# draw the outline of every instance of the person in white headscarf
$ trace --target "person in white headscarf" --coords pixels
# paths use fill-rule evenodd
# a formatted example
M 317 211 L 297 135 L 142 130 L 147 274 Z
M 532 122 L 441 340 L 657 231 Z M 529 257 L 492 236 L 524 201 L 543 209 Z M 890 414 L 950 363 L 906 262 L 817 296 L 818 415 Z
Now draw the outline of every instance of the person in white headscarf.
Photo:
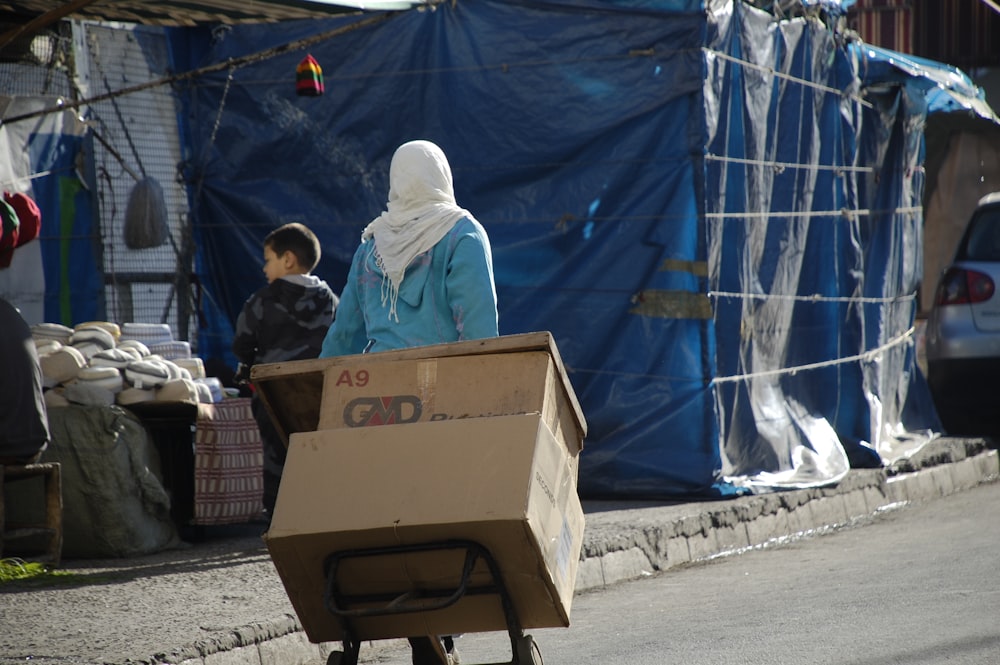
M 384 212 L 365 227 L 342 293 L 336 317 L 324 340 L 320 357 L 328 357 L 498 336 L 498 318 L 490 242 L 483 226 L 467 211 L 456 204 L 451 169 L 444 152 L 432 142 L 420 140 L 399 145 L 390 163 L 388 203 Z M 449 665 L 458 662 L 453 636 L 415 636 L 410 638 L 413 665 Z
M 456 204 L 451 169 L 444 153 L 436 144 L 418 139 L 397 147 L 390 165 L 388 202 L 385 210 L 364 229 L 343 290 L 336 317 L 325 338 L 320 358 L 498 336 L 498 315 L 490 244 L 486 231 L 473 215 Z

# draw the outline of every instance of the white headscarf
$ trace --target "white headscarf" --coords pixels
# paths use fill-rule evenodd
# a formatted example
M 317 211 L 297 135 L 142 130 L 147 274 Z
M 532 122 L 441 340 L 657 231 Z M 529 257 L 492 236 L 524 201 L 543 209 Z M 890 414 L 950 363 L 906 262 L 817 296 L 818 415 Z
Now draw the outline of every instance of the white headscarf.
M 414 258 L 432 248 L 462 217 L 471 217 L 470 213 L 458 206 L 455 200 L 451 169 L 446 157 L 438 146 L 428 141 L 419 140 L 402 144 L 395 152 L 390 165 L 389 180 L 390 184 L 386 210 L 365 228 L 362 235 L 362 241 L 374 237 L 376 263 L 389 283 L 383 287 L 382 302 L 390 301 L 390 317 L 396 316 L 396 301 L 407 267 Z

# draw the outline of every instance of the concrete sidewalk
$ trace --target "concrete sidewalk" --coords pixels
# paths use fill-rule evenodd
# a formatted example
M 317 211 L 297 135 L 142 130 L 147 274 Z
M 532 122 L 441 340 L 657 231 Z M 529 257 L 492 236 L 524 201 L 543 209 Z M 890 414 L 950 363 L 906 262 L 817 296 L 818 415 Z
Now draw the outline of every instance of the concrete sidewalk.
M 88 576 L 88 583 L 78 588 L 6 591 L 0 586 L 0 664 L 30 661 L 37 665 L 64 663 L 129 665 L 160 663 L 191 665 L 321 665 L 334 644 L 310 644 L 297 620 L 257 533 L 237 535 L 133 561 L 69 562 L 64 568 Z M 986 439 L 942 438 L 931 443 L 913 457 L 889 468 L 852 470 L 838 486 L 703 502 L 587 501 L 583 557 L 577 580 L 577 591 L 596 589 L 686 564 L 752 548 L 779 544 L 797 535 L 851 524 L 893 507 L 936 498 L 999 479 L 998 455 Z M 367 643 L 361 654 L 363 662 L 380 659 L 379 648 L 403 651 L 405 640 Z M 408 656 L 395 655 L 395 659 L 405 663 Z

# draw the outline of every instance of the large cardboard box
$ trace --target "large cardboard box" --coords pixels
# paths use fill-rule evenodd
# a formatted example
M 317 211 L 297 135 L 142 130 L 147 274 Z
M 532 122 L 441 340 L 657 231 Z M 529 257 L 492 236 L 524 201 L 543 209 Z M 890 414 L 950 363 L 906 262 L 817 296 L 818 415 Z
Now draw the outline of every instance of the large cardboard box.
M 393 597 L 413 591 L 450 594 L 459 584 L 465 550 L 437 547 L 458 540 L 475 542 L 500 569 L 495 577 L 481 556 L 467 585 L 474 589 L 446 608 L 350 618 L 354 640 L 509 629 L 500 596 L 509 594 L 520 628 L 568 626 L 584 523 L 576 487 L 578 459 L 587 425 L 550 333 L 541 332 L 351 356 L 255 366 L 251 378 L 289 448 L 275 512 L 265 540 L 297 614 L 312 642 L 344 639 L 343 625 L 324 600 L 328 583 L 337 582 L 337 597 Z M 338 556 L 338 575 L 329 574 L 329 556 Z M 402 551 L 410 546 L 434 546 L 426 551 Z M 387 554 L 371 555 L 369 548 L 390 548 Z
M 554 435 L 539 412 L 517 415 L 444 420 L 369 427 L 349 427 L 292 434 L 275 512 L 264 540 L 308 638 L 315 643 L 345 639 L 341 622 L 323 601 L 329 581 L 326 565 L 329 556 L 378 546 L 391 549 L 387 555 L 345 558 L 337 576 L 338 592 L 352 596 L 398 595 L 413 590 L 452 590 L 458 587 L 464 551 L 401 552 L 401 546 L 467 540 L 479 543 L 499 566 L 501 579 L 495 581 L 482 558 L 472 571 L 469 586 L 476 588 L 493 586 L 507 590 L 521 628 L 568 626 L 584 525 L 576 484 L 576 458 L 579 448 Z M 364 640 L 423 635 L 504 630 L 508 628 L 499 593 L 464 594 L 449 608 L 350 619 L 354 638 Z M 385 607 L 381 602 L 360 607 Z
M 297 432 L 540 412 L 551 431 L 571 448 L 579 449 L 586 434 L 586 421 L 567 376 L 554 340 L 549 332 L 538 332 L 376 353 L 268 364 L 254 367 L 251 377 L 279 432 L 286 437 Z

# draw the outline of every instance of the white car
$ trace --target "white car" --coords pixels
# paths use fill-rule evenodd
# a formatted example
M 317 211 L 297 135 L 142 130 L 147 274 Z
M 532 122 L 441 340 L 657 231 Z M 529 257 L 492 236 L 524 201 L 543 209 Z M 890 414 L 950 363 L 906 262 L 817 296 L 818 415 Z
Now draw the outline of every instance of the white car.
M 997 287 L 1000 282 L 1000 191 L 981 198 L 971 217 L 951 263 L 941 277 L 926 326 L 926 348 L 929 385 L 942 423 L 949 434 L 985 434 L 1000 423 L 1000 294 Z

